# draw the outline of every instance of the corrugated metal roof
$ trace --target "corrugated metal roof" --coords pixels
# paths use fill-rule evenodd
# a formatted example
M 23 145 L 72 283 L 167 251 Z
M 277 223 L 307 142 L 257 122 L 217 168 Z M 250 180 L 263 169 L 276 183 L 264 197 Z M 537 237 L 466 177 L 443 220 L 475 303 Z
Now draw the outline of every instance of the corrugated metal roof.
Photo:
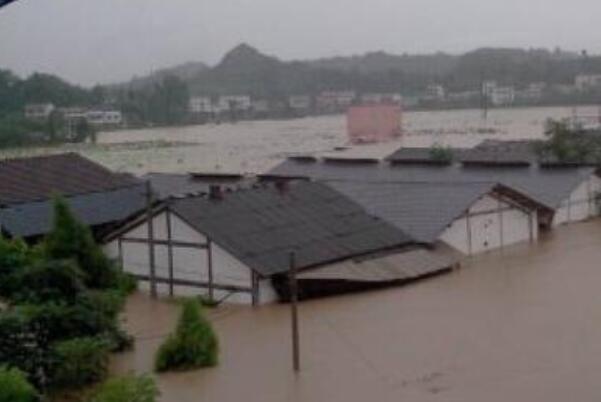
M 4 160 L 0 161 L 0 205 L 10 205 L 50 199 L 54 193 L 66 196 L 113 190 L 122 187 L 130 186 L 140 182 L 131 176 L 113 173 L 106 168 L 75 153 L 64 154 Z
M 332 181 L 328 184 L 361 205 L 370 213 L 383 219 L 401 229 L 417 240 L 424 243 L 432 243 L 436 241 L 444 229 L 460 216 L 479 198 L 493 190 L 495 183 L 461 183 L 419 182 L 378 183 L 343 181 Z
M 595 168 L 587 167 L 547 168 L 535 166 L 521 167 L 493 166 L 475 166 L 463 167 L 459 165 L 443 166 L 411 164 L 407 165 L 341 165 L 317 163 L 309 164 L 300 164 L 287 159 L 268 173 L 280 177 L 304 177 L 322 180 L 337 180 L 367 182 L 408 182 L 463 183 L 494 182 L 503 184 L 520 192 L 538 202 L 550 208 L 555 209 L 569 196 L 576 186 L 595 172 Z
M 270 185 L 224 194 L 222 200 L 212 200 L 202 197 L 175 200 L 171 205 L 172 210 L 194 228 L 212 238 L 215 242 L 262 275 L 266 276 L 289 271 L 289 252 L 296 252 L 297 267 L 302 268 L 316 266 L 360 255 L 405 245 L 414 242 L 409 236 L 392 225 L 367 214 L 363 208 L 340 193 L 323 184 L 307 182 L 291 183 L 284 192 Z
M 450 269 L 458 263 L 458 259 L 450 255 L 420 248 L 369 259 L 353 259 L 319 268 L 305 271 L 297 275 L 299 280 L 341 280 L 355 282 L 363 282 L 380 283 L 413 280 Z
M 146 193 L 145 186 L 140 184 L 133 186 L 110 191 L 73 196 L 66 199 L 76 217 L 89 226 L 96 226 L 120 222 L 145 207 L 146 203 Z M 46 200 L 20 204 L 0 209 L 0 226 L 3 231 L 14 237 L 28 237 L 44 235 L 50 231 L 53 221 L 53 204 L 51 200 Z

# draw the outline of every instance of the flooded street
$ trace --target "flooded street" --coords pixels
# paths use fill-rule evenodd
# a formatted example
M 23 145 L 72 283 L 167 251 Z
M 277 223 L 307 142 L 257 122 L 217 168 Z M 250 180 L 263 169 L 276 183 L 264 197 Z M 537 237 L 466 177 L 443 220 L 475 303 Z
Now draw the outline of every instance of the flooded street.
M 0 155 L 10 157 L 53 152 L 76 151 L 114 170 L 142 174 L 151 171 L 175 172 L 210 171 L 261 173 L 271 168 L 288 155 L 332 152 L 335 148 L 348 146 L 345 115 L 337 115 L 278 121 L 244 121 L 234 124 L 209 125 L 129 130 L 101 133 L 97 144 L 75 144 L 51 148 L 4 150 Z M 481 110 L 405 112 L 403 116 L 404 138 L 389 143 L 357 146 L 347 152 L 374 157 L 384 157 L 400 146 L 429 146 L 435 143 L 466 147 L 472 146 L 487 138 L 513 139 L 542 137 L 545 120 L 550 118 L 559 119 L 572 116 L 574 109 L 570 107 L 491 109 L 487 119 L 483 119 Z M 578 114 L 597 115 L 598 107 L 579 107 Z
M 522 245 L 471 259 L 458 271 L 409 286 L 302 303 L 300 307 L 302 372 L 296 377 L 291 370 L 288 306 L 272 305 L 253 309 L 249 307 L 223 307 L 209 312 L 221 340 L 221 362 L 217 368 L 186 373 L 161 375 L 159 380 L 164 402 L 223 402 L 243 400 L 251 402 L 314 401 L 342 402 L 451 401 L 463 402 L 530 401 L 600 401 L 601 393 L 601 221 L 560 227 L 533 245 Z M 139 293 L 131 299 L 127 309 L 128 328 L 138 338 L 136 350 L 116 357 L 113 370 L 119 373 L 130 371 L 146 372 L 151 370 L 154 353 L 162 337 L 173 328 L 177 313 L 177 307 L 164 302 L 153 302 Z

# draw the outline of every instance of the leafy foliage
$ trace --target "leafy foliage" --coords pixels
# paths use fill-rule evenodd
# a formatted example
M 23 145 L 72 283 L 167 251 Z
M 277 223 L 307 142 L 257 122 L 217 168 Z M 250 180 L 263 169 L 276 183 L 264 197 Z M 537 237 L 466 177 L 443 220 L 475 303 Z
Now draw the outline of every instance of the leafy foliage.
M 86 285 L 92 288 L 109 288 L 118 286 L 119 276 L 117 269 L 96 243 L 90 229 L 75 218 L 69 208 L 65 200 L 61 198 L 56 198 L 54 208 L 55 213 L 53 230 L 48 235 L 45 241 L 44 249 L 49 259 L 73 259 L 81 268 L 86 275 L 85 280 Z
M 108 380 L 102 385 L 91 399 L 90 402 L 155 402 L 157 397 L 159 396 L 159 392 L 154 380 L 148 376 L 130 376 L 126 377 L 118 378 Z
M 444 163 L 450 163 L 453 159 L 453 154 L 452 150 L 448 147 L 444 147 L 440 145 L 436 144 L 430 149 L 430 158 L 434 161 Z
M 80 387 L 94 383 L 105 378 L 108 368 L 109 346 L 106 340 L 92 337 L 86 338 L 77 338 L 59 342 L 53 345 L 53 352 L 56 366 L 53 371 L 51 383 L 56 387 L 62 388 L 66 387 L 75 388 Z
M 173 370 L 182 370 L 206 367 L 211 367 L 217 365 L 219 348 L 217 337 L 210 323 L 202 314 L 199 304 L 194 300 L 189 300 L 184 302 L 182 312 L 175 333 L 169 336 L 161 346 L 157 354 L 155 362 L 155 368 L 158 372 Z
M 38 400 L 37 393 L 35 389 L 28 381 L 24 373 L 16 368 L 12 368 L 0 367 L 0 402 L 34 402 Z

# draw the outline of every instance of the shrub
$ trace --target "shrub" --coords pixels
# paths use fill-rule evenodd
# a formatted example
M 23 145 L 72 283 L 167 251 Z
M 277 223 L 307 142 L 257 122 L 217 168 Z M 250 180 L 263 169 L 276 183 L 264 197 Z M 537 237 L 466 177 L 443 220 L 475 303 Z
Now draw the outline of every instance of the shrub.
M 148 376 L 130 376 L 120 378 L 110 379 L 100 386 L 98 390 L 89 402 L 155 402 L 159 392 L 154 380 Z
M 14 282 L 19 288 L 14 290 L 10 298 L 14 303 L 43 303 L 51 301 L 64 301 L 68 303 L 74 303 L 77 297 L 85 288 L 83 281 L 83 274 L 77 266 L 71 261 L 50 261 L 46 262 L 39 262 L 24 268 L 19 272 L 14 274 Z
M 436 144 L 431 147 L 430 152 L 430 156 L 431 160 L 442 163 L 450 163 L 453 159 L 453 152 L 449 147 L 445 147 L 438 144 Z
M 155 368 L 158 372 L 173 370 L 182 370 L 215 366 L 218 361 L 218 340 L 210 324 L 202 314 L 198 303 L 193 300 L 184 302 L 183 308 L 175 333 L 169 336 L 159 349 L 155 362 Z
M 53 346 L 53 352 L 56 364 L 53 370 L 51 381 L 51 385 L 56 388 L 72 387 L 76 388 L 91 384 L 104 379 L 107 373 L 109 354 L 109 346 L 106 340 L 89 337 L 87 338 L 78 338 L 60 342 Z
M 28 382 L 24 373 L 16 368 L 12 368 L 0 367 L 0 402 L 33 402 L 38 400 L 35 388 Z
M 21 288 L 18 282 L 17 274 L 25 267 L 35 262 L 35 253 L 23 242 L 19 240 L 8 240 L 0 236 L 0 298 L 8 298 Z
M 119 273 L 115 266 L 96 243 L 89 228 L 78 221 L 73 215 L 64 199 L 56 198 L 54 205 L 54 225 L 52 230 L 45 239 L 44 250 L 47 257 L 51 259 L 74 259 L 86 275 L 86 285 L 92 288 L 117 288 Z

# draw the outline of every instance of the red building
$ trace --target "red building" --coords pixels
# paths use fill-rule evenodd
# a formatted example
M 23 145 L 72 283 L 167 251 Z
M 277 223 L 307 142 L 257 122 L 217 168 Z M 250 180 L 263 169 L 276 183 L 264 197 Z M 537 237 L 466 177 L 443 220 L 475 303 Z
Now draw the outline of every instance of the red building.
M 367 104 L 365 105 L 353 106 L 348 109 L 347 114 L 347 123 L 349 139 L 353 143 L 369 143 L 386 141 L 400 136 L 402 132 L 401 127 L 402 112 L 400 106 L 396 104 Z

